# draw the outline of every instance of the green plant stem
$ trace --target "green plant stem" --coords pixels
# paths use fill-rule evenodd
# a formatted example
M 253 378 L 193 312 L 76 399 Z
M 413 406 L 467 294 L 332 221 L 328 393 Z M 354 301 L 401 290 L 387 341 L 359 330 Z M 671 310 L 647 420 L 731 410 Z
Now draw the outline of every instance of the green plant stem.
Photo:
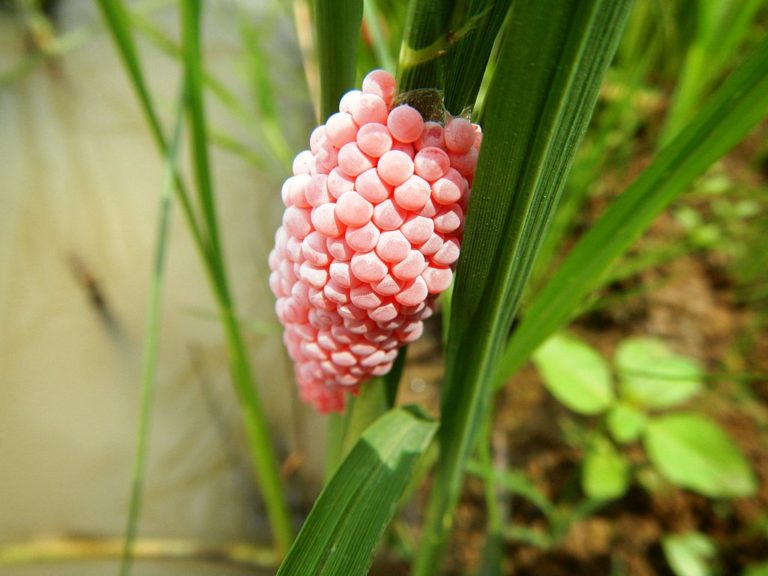
M 133 469 L 129 511 L 119 574 L 126 576 L 130 574 L 143 496 L 143 489 L 148 457 L 155 378 L 159 345 L 160 317 L 168 236 L 171 212 L 173 183 L 182 129 L 182 114 L 184 106 L 183 96 L 179 100 L 177 117 L 171 143 L 166 157 L 167 177 L 160 200 L 160 206 L 155 245 L 154 261 L 151 279 L 150 297 L 146 322 L 142 368 L 139 421 L 139 425 Z
M 200 42 L 200 22 L 202 7 L 202 0 L 190 1 L 181 3 L 182 52 L 187 78 L 187 107 L 192 137 L 192 150 L 196 175 L 198 197 L 206 227 L 211 255 L 209 263 L 221 319 L 228 345 L 230 370 L 238 397 L 256 475 L 264 499 L 278 554 L 282 555 L 289 547 L 293 537 L 290 515 L 280 479 L 279 470 L 263 408 L 256 390 L 255 382 L 229 286 L 223 250 L 217 222 L 216 206 L 209 165 L 203 94 L 202 52 Z

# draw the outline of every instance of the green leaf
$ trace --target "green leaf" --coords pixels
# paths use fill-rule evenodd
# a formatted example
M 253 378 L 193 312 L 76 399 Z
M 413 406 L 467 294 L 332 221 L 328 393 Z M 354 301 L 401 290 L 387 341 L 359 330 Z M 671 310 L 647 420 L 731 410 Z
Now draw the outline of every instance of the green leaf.
M 461 487 L 463 468 L 488 409 L 495 366 L 552 213 L 556 205 L 576 149 L 586 130 L 604 72 L 616 48 L 629 7 L 629 1 L 599 0 L 576 2 L 544 0 L 515 3 L 507 21 L 506 42 L 502 42 L 494 76 L 484 102 L 484 140 L 467 216 L 464 240 L 456 275 L 441 412 L 442 420 L 439 434 L 441 452 L 414 574 L 420 576 L 435 573 L 451 525 Z
M 321 120 L 325 121 L 330 115 L 337 111 L 339 102 L 343 94 L 354 87 L 355 83 L 358 40 L 360 33 L 363 11 L 363 0 L 314 0 L 315 31 L 320 72 L 321 110 Z
M 698 392 L 702 386 L 703 370 L 695 360 L 676 354 L 670 350 L 664 342 L 648 338 L 630 338 L 620 343 L 615 354 L 615 363 L 619 377 L 619 392 L 627 401 L 653 408 L 667 408 L 682 403 Z
M 703 534 L 696 532 L 685 533 L 665 536 L 662 540 L 662 547 L 665 557 L 673 572 L 678 576 L 710 576 L 714 573 L 710 564 L 717 554 L 717 548 L 714 542 Z
M 601 413 L 611 405 L 614 399 L 610 372 L 608 366 L 600 354 L 581 340 L 563 334 L 551 337 L 534 353 L 533 360 L 549 391 L 561 402 L 573 411 L 589 415 Z
M 645 413 L 628 404 L 620 403 L 616 403 L 607 414 L 606 422 L 609 430 L 617 442 L 625 443 L 629 443 L 637 440 L 645 428 L 647 417 Z
M 588 497 L 595 500 L 609 500 L 619 498 L 624 495 L 629 485 L 630 478 L 629 471 L 629 462 L 623 454 L 617 451 L 607 439 L 603 438 L 595 441 L 586 454 L 582 471 L 582 488 Z
M 579 310 L 585 297 L 603 285 L 613 263 L 632 246 L 658 215 L 713 163 L 737 144 L 764 116 L 768 107 L 768 38 L 766 38 L 738 69 L 728 78 L 709 102 L 669 145 L 661 151 L 652 163 L 619 197 L 579 241 L 547 284 L 537 292 L 522 321 L 515 331 L 506 348 L 496 378 L 496 386 L 503 386 L 511 375 L 520 368 L 534 350 L 553 333 L 567 323 Z
M 301 576 L 362 575 L 367 573 L 377 545 L 395 511 L 400 498 L 416 465 L 432 439 L 437 425 L 411 408 L 398 408 L 388 412 L 367 429 L 317 499 L 295 542 L 277 573 L 278 576 Z
M 649 422 L 644 438 L 645 449 L 653 465 L 670 481 L 684 488 L 690 489 L 710 497 L 743 497 L 755 493 L 756 481 L 748 463 L 739 449 L 720 427 L 708 419 L 692 413 L 679 413 L 658 418 Z

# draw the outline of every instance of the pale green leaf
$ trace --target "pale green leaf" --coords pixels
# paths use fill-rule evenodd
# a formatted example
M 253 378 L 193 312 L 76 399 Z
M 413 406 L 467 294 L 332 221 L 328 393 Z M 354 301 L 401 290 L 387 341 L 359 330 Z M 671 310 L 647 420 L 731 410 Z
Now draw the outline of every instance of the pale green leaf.
M 647 338 L 630 338 L 620 343 L 615 353 L 615 363 L 619 377 L 619 389 L 622 397 L 631 402 L 654 408 L 666 408 L 682 403 L 698 392 L 702 386 L 703 371 L 698 362 L 693 359 L 673 353 L 663 341 Z
M 697 532 L 688 532 L 688 533 L 669 535 L 662 539 L 662 548 L 666 559 L 676 576 L 710 576 L 714 573 L 710 562 L 717 555 L 717 549 L 715 543 L 705 535 Z
M 742 497 L 755 493 L 756 481 L 748 463 L 740 450 L 720 427 L 708 419 L 693 413 L 679 413 L 658 418 L 649 423 L 644 438 L 645 449 L 653 465 L 672 483 L 711 497 Z
M 609 500 L 619 498 L 624 495 L 629 485 L 629 463 L 626 457 L 615 449 L 609 441 L 603 438 L 596 441 L 589 449 L 585 457 L 582 472 L 582 487 L 586 495 L 595 500 Z
M 549 391 L 561 402 L 573 411 L 590 415 L 605 411 L 611 404 L 614 398 L 609 367 L 598 352 L 581 340 L 561 333 L 548 339 L 534 354 L 533 360 Z
M 630 405 L 619 402 L 613 406 L 606 416 L 606 423 L 610 432 L 616 441 L 623 443 L 628 443 L 637 440 L 644 429 L 646 424 L 647 418 L 645 413 Z

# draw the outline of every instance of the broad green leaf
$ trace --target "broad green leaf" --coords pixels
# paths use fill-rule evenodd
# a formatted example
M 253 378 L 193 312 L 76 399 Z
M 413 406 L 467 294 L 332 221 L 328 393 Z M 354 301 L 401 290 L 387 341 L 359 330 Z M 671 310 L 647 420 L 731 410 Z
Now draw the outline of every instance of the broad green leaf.
M 649 422 L 644 438 L 645 449 L 653 465 L 670 481 L 684 488 L 690 489 L 710 497 L 741 497 L 751 495 L 756 490 L 756 481 L 749 465 L 740 450 L 719 426 L 708 419 L 693 413 L 679 413 L 658 418 Z
M 496 386 L 503 386 L 511 375 L 521 367 L 533 351 L 549 336 L 567 323 L 579 310 L 585 297 L 603 285 L 613 263 L 632 246 L 658 215 L 713 163 L 737 144 L 768 112 L 768 39 L 767 37 L 723 84 L 709 102 L 667 147 L 660 152 L 655 159 L 606 211 L 573 248 L 547 284 L 537 292 L 522 321 L 515 331 L 506 348 L 496 376 Z
M 632 406 L 624 403 L 619 402 L 613 406 L 606 416 L 606 423 L 611 434 L 617 442 L 626 443 L 632 442 L 638 439 L 645 427 L 647 419 L 646 414 Z
M 583 136 L 593 110 L 601 80 L 615 49 L 630 5 L 629 1 L 605 0 L 570 2 L 560 0 L 545 0 L 513 3 L 492 81 L 484 105 L 484 139 L 473 186 L 461 256 L 457 269 L 447 350 L 439 437 L 441 453 L 414 572 L 416 576 L 434 575 L 452 522 L 461 487 L 464 465 L 489 407 L 493 371 L 549 221 L 558 200 L 577 147 Z
M 629 485 L 630 478 L 629 471 L 629 462 L 623 454 L 617 451 L 607 439 L 603 438 L 594 442 L 587 452 L 582 469 L 582 488 L 587 496 L 595 500 L 609 500 L 619 498 L 624 495 Z
M 549 391 L 561 402 L 573 411 L 589 415 L 601 413 L 609 407 L 614 399 L 611 376 L 608 366 L 600 354 L 584 342 L 571 336 L 562 334 L 551 337 L 534 353 L 533 360 Z
M 398 408 L 388 412 L 367 429 L 317 499 L 295 542 L 277 573 L 278 576 L 311 576 L 366 575 L 378 543 L 393 515 L 401 496 L 416 465 L 432 439 L 438 425 L 410 408 Z
M 357 49 L 363 13 L 363 0 L 314 0 L 315 33 L 320 73 L 321 109 L 320 107 L 322 123 L 332 114 L 338 110 L 338 105 L 342 95 L 347 91 L 353 88 L 355 84 Z
M 669 535 L 662 538 L 662 548 L 666 559 L 670 567 L 676 576 L 711 576 L 714 572 L 710 564 L 712 559 L 717 556 L 717 548 L 714 542 L 703 534 L 696 532 L 688 532 L 688 533 Z
M 619 378 L 619 391 L 623 398 L 630 402 L 653 408 L 667 408 L 682 403 L 698 392 L 702 386 L 703 371 L 697 361 L 677 354 L 671 351 L 663 341 L 647 338 L 631 338 L 621 342 L 617 348 L 614 359 Z

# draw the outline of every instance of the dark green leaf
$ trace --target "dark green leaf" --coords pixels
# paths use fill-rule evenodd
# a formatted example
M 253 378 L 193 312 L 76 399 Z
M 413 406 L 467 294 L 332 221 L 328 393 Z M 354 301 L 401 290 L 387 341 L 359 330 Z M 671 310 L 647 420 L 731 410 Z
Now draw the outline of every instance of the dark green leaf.
M 321 109 L 321 121 L 323 122 L 332 114 L 337 111 L 341 96 L 355 86 L 357 50 L 363 11 L 363 0 L 314 0 L 315 30 L 320 73 Z
M 353 576 L 366 574 L 378 543 L 394 513 L 400 498 L 416 465 L 432 439 L 437 425 L 410 408 L 398 408 L 387 413 L 368 428 L 321 493 L 288 555 L 278 571 L 278 576 Z
M 461 486 L 463 466 L 477 435 L 478 427 L 487 410 L 495 364 L 511 324 L 532 265 L 574 155 L 588 123 L 603 74 L 615 50 L 630 2 L 601 0 L 578 2 L 547 1 L 514 3 L 508 22 L 507 41 L 502 43 L 495 74 L 485 102 L 485 133 L 467 218 L 465 236 L 457 272 L 452 309 L 440 434 L 441 454 L 424 530 L 424 538 L 414 573 L 419 576 L 434 574 L 447 533 L 450 529 Z

